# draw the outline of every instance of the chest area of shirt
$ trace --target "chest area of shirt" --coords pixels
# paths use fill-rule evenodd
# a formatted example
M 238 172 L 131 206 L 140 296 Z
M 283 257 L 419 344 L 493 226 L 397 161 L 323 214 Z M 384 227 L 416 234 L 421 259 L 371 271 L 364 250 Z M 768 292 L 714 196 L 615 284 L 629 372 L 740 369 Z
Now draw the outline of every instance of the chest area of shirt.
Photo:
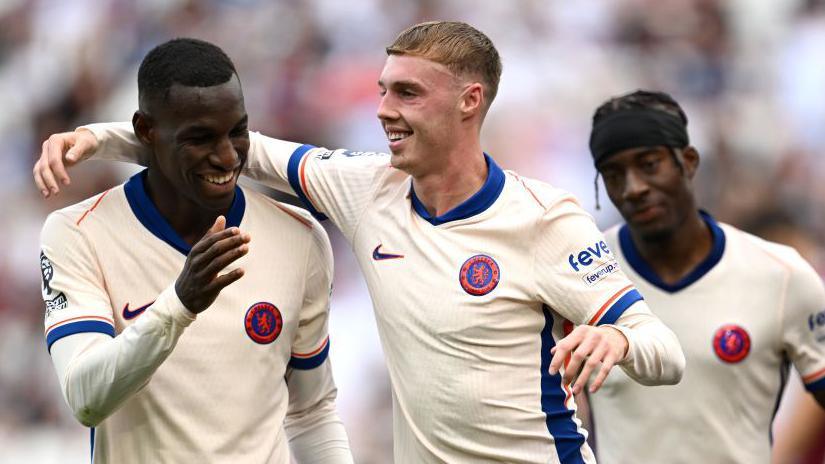
M 214 344 L 220 341 L 217 346 L 253 347 L 260 346 L 277 347 L 283 345 L 287 354 L 297 325 L 304 294 L 303 262 L 299 269 L 292 270 L 285 266 L 275 267 L 271 263 L 284 261 L 263 249 L 254 251 L 251 247 L 250 254 L 231 264 L 218 274 L 223 274 L 238 267 L 244 270 L 244 276 L 222 290 L 214 301 L 187 330 L 186 344 Z M 131 241 L 129 253 L 99 256 L 100 263 L 112 309 L 116 332 L 121 332 L 139 320 L 161 292 L 173 285 L 179 277 L 184 266 L 186 257 L 165 244 L 137 237 Z
M 692 369 L 703 368 L 719 373 L 753 367 L 757 369 L 781 364 L 783 354 L 781 341 L 783 326 L 780 315 L 781 293 L 767 288 L 737 291 L 731 282 L 728 286 L 718 285 L 701 285 L 671 294 L 657 290 L 645 285 L 638 286 L 651 309 L 678 337 L 688 362 Z
M 435 333 L 488 335 L 486 331 L 506 329 L 508 316 L 512 322 L 523 314 L 531 320 L 537 318 L 533 266 L 529 231 L 515 227 L 508 230 L 497 223 L 478 223 L 437 227 L 416 218 L 390 215 L 367 222 L 354 243 L 355 251 L 374 301 L 379 322 L 399 326 L 413 324 Z M 517 320 L 513 325 L 523 327 Z

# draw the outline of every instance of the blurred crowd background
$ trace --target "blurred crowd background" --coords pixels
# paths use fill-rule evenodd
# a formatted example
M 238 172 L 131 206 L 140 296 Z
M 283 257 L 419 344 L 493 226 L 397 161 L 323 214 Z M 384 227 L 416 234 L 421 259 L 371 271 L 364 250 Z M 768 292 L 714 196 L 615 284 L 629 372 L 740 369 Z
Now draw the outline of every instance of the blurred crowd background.
M 0 229 L 3 251 L 0 255 L 0 462 L 88 463 L 88 431 L 74 421 L 62 399 L 43 338 L 43 308 L 38 267 L 38 234 L 46 214 L 123 181 L 136 168 L 115 163 L 88 162 L 73 171 L 73 184 L 56 198 L 44 202 L 31 181 L 31 169 L 45 137 L 93 121 L 129 120 L 137 105 L 136 69 L 145 53 L 162 41 L 184 35 L 216 42 L 234 59 L 244 87 L 251 128 L 281 138 L 335 148 L 386 151 L 386 140 L 375 116 L 378 99 L 376 81 L 385 58 L 384 47 L 406 26 L 429 19 L 456 19 L 469 22 L 490 36 L 502 55 L 504 68 L 500 90 L 483 130 L 484 148 L 504 167 L 573 191 L 604 228 L 619 220 L 603 192 L 600 211 L 595 209 L 594 176 L 587 144 L 592 112 L 607 97 L 642 88 L 670 91 L 688 112 L 690 138 L 703 157 L 697 183 L 701 205 L 719 219 L 780 242 L 793 244 L 823 275 L 825 266 L 825 104 L 825 0 L 381 0 L 144 0 L 0 0 L 0 171 L 8 174 L 0 185 L 0 207 L 7 221 Z M 330 230 L 336 258 L 335 290 L 330 327 L 341 414 L 349 431 L 357 463 L 391 463 L 391 396 L 370 302 L 350 249 L 337 232 Z

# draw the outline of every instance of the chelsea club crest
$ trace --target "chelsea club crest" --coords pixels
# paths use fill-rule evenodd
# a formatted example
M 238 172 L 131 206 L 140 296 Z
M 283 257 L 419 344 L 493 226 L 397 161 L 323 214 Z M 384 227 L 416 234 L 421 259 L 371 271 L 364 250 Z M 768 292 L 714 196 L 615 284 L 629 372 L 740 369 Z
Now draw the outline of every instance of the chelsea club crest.
M 500 279 L 500 270 L 498 265 L 494 259 L 486 255 L 480 254 L 472 257 L 465 261 L 460 270 L 459 281 L 462 288 L 470 295 L 479 296 L 485 295 L 491 292 L 497 285 Z
M 247 311 L 245 317 L 245 329 L 248 336 L 257 343 L 262 344 L 268 344 L 273 342 L 281 333 L 283 326 L 283 319 L 281 314 L 277 307 L 270 303 L 266 302 L 259 302 L 251 306 Z
M 747 357 L 750 351 L 751 343 L 748 332 L 741 326 L 733 324 L 727 324 L 719 328 L 715 333 L 713 340 L 713 347 L 716 354 L 722 361 L 733 364 L 740 362 Z

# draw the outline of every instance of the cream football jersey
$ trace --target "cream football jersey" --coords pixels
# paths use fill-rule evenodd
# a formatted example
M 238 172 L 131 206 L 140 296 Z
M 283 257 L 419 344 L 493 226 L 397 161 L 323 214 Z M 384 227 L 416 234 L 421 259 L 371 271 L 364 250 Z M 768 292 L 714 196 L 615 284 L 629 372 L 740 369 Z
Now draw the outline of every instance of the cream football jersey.
M 715 222 L 708 214 L 702 214 L 714 237 L 712 252 L 695 270 L 679 282 L 669 285 L 661 281 L 641 257 L 633 243 L 627 226 L 615 227 L 606 233 L 608 243 L 626 273 L 644 295 L 653 312 L 676 333 L 684 350 L 688 366 L 679 385 L 649 388 L 638 385 L 617 369 L 612 371 L 601 390 L 590 396 L 595 425 L 599 462 L 603 464 L 648 463 L 731 463 L 756 464 L 770 462 L 770 430 L 789 364 L 798 370 L 809 390 L 825 389 L 825 293 L 822 282 L 813 269 L 792 248 L 765 241 L 728 225 Z
M 186 328 L 174 349 L 145 385 L 92 431 L 94 462 L 228 462 L 289 463 L 289 449 L 283 426 L 289 399 L 285 378 L 286 368 L 311 369 L 323 363 L 328 353 L 327 319 L 331 274 L 331 250 L 324 231 L 304 211 L 280 204 L 253 191 L 236 188 L 235 199 L 227 216 L 227 227 L 237 226 L 251 235 L 250 252 L 230 267 L 243 267 L 245 275 L 220 293 L 216 301 Z M 147 196 L 143 182 L 145 172 L 137 174 L 126 183 L 90 199 L 51 214 L 43 228 L 41 264 L 44 298 L 46 302 L 45 335 L 49 349 L 62 338 L 87 331 L 117 336 L 141 318 L 147 308 L 177 279 L 190 247 L 175 232 Z
M 575 403 L 558 375 L 548 374 L 552 346 L 564 335 L 565 324 L 610 324 L 642 297 L 616 266 L 612 254 L 590 216 L 567 193 L 500 169 L 490 157 L 486 157 L 489 175 L 480 192 L 439 218 L 429 214 L 417 198 L 409 175 L 391 167 L 389 154 L 324 149 L 272 140 L 253 133 L 247 175 L 279 187 L 287 183 L 313 213 L 329 217 L 349 240 L 368 284 L 393 388 L 394 412 L 394 454 L 396 463 L 476 462 L 543 463 L 595 462 L 585 441 L 586 433 L 574 415 Z

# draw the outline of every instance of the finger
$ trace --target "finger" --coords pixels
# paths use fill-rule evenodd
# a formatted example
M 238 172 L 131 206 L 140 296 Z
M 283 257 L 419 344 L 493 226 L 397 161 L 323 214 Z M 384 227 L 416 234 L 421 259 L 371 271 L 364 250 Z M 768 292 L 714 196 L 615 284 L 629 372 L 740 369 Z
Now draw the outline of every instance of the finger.
M 571 353 L 569 361 L 565 366 L 565 370 L 563 378 L 563 384 L 571 384 L 576 377 L 581 376 L 580 372 L 585 362 L 597 346 L 599 340 L 596 336 L 596 334 L 591 331 L 584 338 L 576 349 Z
M 610 371 L 613 367 L 617 361 L 614 354 L 609 350 L 602 361 L 602 365 L 594 380 L 591 384 L 589 390 L 592 394 L 600 389 L 607 377 Z
M 216 219 L 213 225 L 209 229 L 208 233 L 213 234 L 221 231 L 225 229 L 226 224 L 226 220 L 225 216 L 221 215 L 216 218 Z
M 64 166 L 63 156 L 65 152 L 74 142 L 75 137 L 70 133 L 63 133 L 61 134 L 55 134 L 49 137 L 47 150 L 49 166 L 56 180 L 67 186 L 69 182 L 69 177 Z
M 40 164 L 40 172 L 44 184 L 50 194 L 56 194 L 59 192 L 59 188 L 52 171 L 50 164 L 50 159 L 47 153 L 47 157 L 41 157 Z M 49 147 L 49 140 L 43 143 L 43 151 L 48 153 Z
M 49 195 L 49 191 L 44 182 L 42 177 L 40 173 L 40 159 L 35 164 L 33 170 L 33 175 L 35 183 L 38 189 L 42 195 L 47 199 Z
M 599 343 L 592 351 L 585 362 L 573 386 L 573 393 L 577 394 L 583 391 L 584 388 L 589 380 L 591 375 L 594 370 L 602 365 L 602 360 L 609 350 L 609 345 L 606 343 Z
M 193 267 L 198 268 L 206 268 L 218 257 L 234 248 L 237 248 L 244 244 L 249 242 L 249 235 L 233 231 L 233 235 L 216 241 L 193 262 Z M 215 273 L 219 272 L 220 268 L 215 272 Z
M 248 244 L 243 244 L 230 249 L 211 260 L 201 272 L 197 274 L 207 282 L 212 281 L 216 275 L 226 268 L 230 264 L 248 253 L 249 248 Z
M 195 256 L 204 254 L 217 242 L 229 237 L 240 234 L 240 230 L 236 227 L 231 227 L 219 231 L 215 233 L 207 232 L 192 248 L 190 252 L 190 256 Z
M 87 157 L 87 154 L 93 151 L 93 143 L 86 138 L 75 133 L 71 133 L 75 136 L 73 141 L 66 151 L 63 160 L 67 166 L 73 166 L 83 159 Z
M 550 375 L 554 375 L 558 373 L 568 355 L 578 344 L 578 335 L 571 334 L 559 341 L 558 344 L 550 351 L 553 355 L 550 363 L 549 370 Z
M 210 287 L 210 291 L 220 292 L 224 288 L 236 281 L 240 279 L 244 274 L 244 270 L 241 268 L 237 268 L 227 273 L 218 276 L 211 282 Z

